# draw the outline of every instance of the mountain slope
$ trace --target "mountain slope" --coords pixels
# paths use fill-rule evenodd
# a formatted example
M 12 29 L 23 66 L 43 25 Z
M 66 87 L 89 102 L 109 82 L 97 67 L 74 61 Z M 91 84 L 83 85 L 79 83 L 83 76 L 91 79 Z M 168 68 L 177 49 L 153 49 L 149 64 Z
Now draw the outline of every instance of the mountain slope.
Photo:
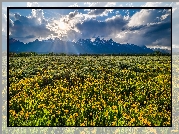
M 17 52 L 15 53 L 22 52 L 28 52 L 47 53 L 51 52 L 58 53 L 77 54 L 79 53 L 84 54 L 84 53 L 93 54 L 116 54 L 120 53 L 135 54 L 142 54 L 151 53 L 155 52 L 153 50 L 148 48 L 145 46 L 139 46 L 132 44 L 122 44 L 114 42 L 112 39 L 108 40 L 101 39 L 97 37 L 94 41 L 92 41 L 89 39 L 80 39 L 76 42 L 63 41 L 57 38 L 56 37 L 53 41 L 52 39 L 39 41 L 38 39 L 33 42 L 29 42 L 28 44 L 24 44 L 24 43 L 14 39 L 9 39 L 9 52 Z

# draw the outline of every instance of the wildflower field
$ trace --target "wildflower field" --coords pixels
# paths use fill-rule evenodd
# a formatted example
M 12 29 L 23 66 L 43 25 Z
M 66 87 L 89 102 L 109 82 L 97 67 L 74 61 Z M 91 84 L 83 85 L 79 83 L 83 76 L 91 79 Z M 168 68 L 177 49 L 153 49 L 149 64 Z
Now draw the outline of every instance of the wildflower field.
M 12 126 L 171 126 L 171 74 L 171 56 L 32 56 L 28 57 L 9 57 L 9 92 L 8 96 L 9 100 L 9 125 Z

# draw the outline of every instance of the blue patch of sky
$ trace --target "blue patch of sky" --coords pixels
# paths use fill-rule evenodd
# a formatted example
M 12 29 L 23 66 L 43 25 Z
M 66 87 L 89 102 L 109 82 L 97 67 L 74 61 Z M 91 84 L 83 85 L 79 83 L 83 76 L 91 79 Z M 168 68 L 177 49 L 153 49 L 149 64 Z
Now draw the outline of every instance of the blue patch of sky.
M 44 17 L 49 17 L 47 18 L 53 17 L 57 17 L 61 15 L 67 15 L 71 12 L 74 12 L 76 10 L 72 9 L 43 9 L 44 13 Z
M 9 12 L 10 14 L 14 14 L 17 13 L 23 16 L 27 16 L 31 15 L 32 9 L 10 9 Z M 15 18 L 10 16 L 10 19 L 14 20 Z
M 108 18 L 112 18 L 112 17 L 117 15 L 126 16 L 128 15 L 128 11 L 129 13 L 129 14 L 130 17 L 134 15 L 135 13 L 140 11 L 140 9 L 114 9 L 113 11 L 108 13 L 108 16 L 98 16 L 95 18 L 99 21 L 103 21 L 107 19 Z
M 116 9 L 112 12 L 114 12 L 114 14 L 124 16 L 126 16 L 128 13 L 129 11 L 129 15 L 130 17 L 134 15 L 135 13 L 140 11 L 142 9 Z

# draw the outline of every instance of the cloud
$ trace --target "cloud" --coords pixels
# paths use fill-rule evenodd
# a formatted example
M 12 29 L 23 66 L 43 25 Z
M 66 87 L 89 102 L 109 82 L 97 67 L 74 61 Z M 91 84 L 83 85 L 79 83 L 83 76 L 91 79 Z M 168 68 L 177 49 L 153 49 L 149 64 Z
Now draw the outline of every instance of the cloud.
M 71 41 L 76 41 L 82 37 L 81 35 L 82 34 L 72 29 L 70 30 L 68 30 L 66 35 L 64 39 Z
M 111 18 L 106 19 L 106 22 L 109 27 L 113 28 L 113 30 L 114 32 L 114 29 L 119 30 L 120 30 L 129 22 L 124 19 L 123 18 L 121 15 L 117 15 L 115 16 L 114 16 Z
M 72 29 L 76 31 L 79 31 L 75 28 L 75 24 L 77 23 L 81 23 L 83 19 L 84 20 L 85 19 L 85 15 L 81 13 L 80 13 L 76 10 L 73 12 L 71 12 L 67 15 L 61 15 L 61 17 L 54 18 L 51 20 L 49 22 L 47 26 L 48 28 L 57 33 L 60 35 L 63 34 L 67 34 L 67 31 L 72 30 Z M 65 27 L 63 28 L 61 30 L 61 27 Z
M 116 6 L 116 2 L 85 2 L 84 5 L 86 5 L 90 7 L 112 7 Z
M 158 45 L 160 46 L 164 46 L 170 48 L 171 46 L 171 11 L 166 9 L 162 10 L 163 9 L 143 9 L 138 12 L 136 12 L 133 16 L 128 19 L 129 23 L 123 27 L 122 32 L 118 33 L 116 39 L 116 40 L 127 43 L 125 42 L 133 43 L 139 45 L 143 45 L 150 46 L 150 47 Z M 150 5 L 151 7 L 150 3 L 146 4 L 149 6 Z
M 45 18 L 44 19 L 43 13 L 44 15 L 43 10 L 39 9 L 35 10 L 36 9 L 32 9 L 32 15 L 30 16 L 23 16 L 17 13 L 14 14 L 15 20 L 14 22 L 10 21 L 9 20 L 10 29 L 9 29 L 11 34 L 10 37 L 17 39 L 24 42 L 32 41 L 39 37 L 44 38 L 52 34 L 56 34 L 54 32 L 49 30 L 46 26 L 48 22 Z M 30 37 L 32 38 L 29 38 Z
M 152 6 L 150 7 L 156 6 L 156 7 L 158 6 L 163 7 L 167 6 L 168 7 L 172 7 L 172 30 L 173 28 L 172 33 L 172 46 L 176 47 L 178 45 L 179 48 L 178 34 L 179 36 L 179 27 L 178 23 L 179 15 L 178 17 L 179 9 L 179 5 L 178 7 L 179 3 L 177 2 L 173 2 L 165 4 L 165 2 L 148 2 L 144 5 L 142 6 Z M 167 19 L 168 18 L 169 19 L 170 19 L 170 15 L 169 17 L 168 15 L 167 18 L 165 18 L 167 16 L 162 16 L 161 15 L 161 19 L 165 19 L 163 18 Z
M 85 2 L 84 5 L 87 5 L 89 7 L 104 7 L 111 2 Z
M 126 21 L 119 15 L 117 16 L 115 16 L 111 18 L 109 18 L 104 21 L 98 21 L 95 19 L 93 19 L 87 20 L 82 23 L 78 23 L 75 25 L 77 28 L 82 34 L 85 38 L 91 38 L 96 35 L 101 36 L 102 36 L 102 35 L 107 37 L 108 36 L 113 33 L 116 33 L 122 29 L 127 23 L 127 21 Z
M 170 19 L 170 14 L 168 10 L 156 9 L 144 9 L 140 10 L 139 12 L 137 12 L 131 17 L 129 22 L 128 25 L 128 26 L 132 27 L 130 26 L 136 26 L 145 25 L 149 23 L 156 23 L 168 18 Z
M 108 16 L 108 13 L 110 13 L 115 9 L 96 9 L 92 10 L 89 10 L 88 15 L 91 15 L 95 17 L 100 16 Z
M 144 38 L 141 38 L 141 36 L 142 32 L 140 30 L 140 32 L 136 30 L 137 31 L 131 31 L 126 29 L 122 31 L 119 32 L 119 33 L 112 35 L 115 37 L 114 40 L 115 41 L 121 43 L 121 44 L 130 43 L 138 45 L 145 45 L 143 44 Z
M 86 38 L 92 38 L 90 37 L 94 36 L 94 34 L 101 34 L 101 32 L 104 33 L 105 31 L 105 23 L 103 22 L 99 22 L 96 20 L 91 20 L 93 19 L 85 21 L 82 23 L 78 23 L 74 26 L 78 28 L 77 29 L 81 32 L 83 37 Z
M 39 20 L 36 22 L 45 23 L 46 21 L 44 17 L 44 14 L 42 9 L 35 9 L 37 10 L 33 9 L 32 10 L 32 16 L 29 17 L 32 18 Z
M 95 9 L 93 10 L 92 10 L 87 14 L 92 15 L 100 15 L 107 9 Z
M 174 47 L 178 45 L 179 46 L 178 36 L 179 34 L 179 29 L 178 31 L 179 27 L 178 23 L 179 15 L 178 17 L 179 10 L 178 6 L 179 4 L 178 2 L 174 2 L 168 3 L 167 4 L 164 2 L 148 2 L 143 5 L 141 6 L 150 7 L 166 7 L 164 6 L 168 7 L 172 7 L 172 29 L 176 29 L 172 31 L 172 44 L 173 42 L 172 46 L 174 46 Z M 170 15 L 169 17 L 166 13 L 165 15 L 161 16 L 161 20 L 164 19 L 170 19 Z M 168 18 L 165 18 L 166 17 Z
M 140 6 L 143 7 L 159 7 L 163 5 L 163 3 L 161 2 L 147 2 L 143 5 Z
M 77 15 L 78 13 L 79 12 L 75 10 L 74 12 L 70 12 L 68 18 L 71 19 Z
M 164 20 L 170 15 L 168 14 L 164 14 L 166 15 L 162 15 L 160 19 L 163 20 Z
M 109 2 L 104 6 L 107 7 L 112 7 L 116 6 L 116 2 Z
M 171 40 L 170 40 L 166 38 L 160 38 L 162 39 L 157 39 L 156 41 L 152 43 L 152 46 L 157 46 L 170 48 L 171 50 Z
M 11 32 L 13 28 L 14 24 L 12 20 L 10 18 L 9 21 L 9 26 L 10 36 L 12 33 Z M 3 27 L 4 33 L 5 31 Z
M 171 48 L 171 23 L 169 22 L 166 22 L 162 23 L 154 23 L 150 25 L 144 25 L 133 27 L 129 27 L 129 29 L 128 30 L 126 26 L 125 29 L 117 34 L 117 36 L 115 40 L 122 43 L 132 43 L 138 45 L 145 45 L 150 47 L 158 45 L 160 46 L 164 46 L 170 48 Z
M 68 6 L 71 7 L 79 7 L 78 3 L 75 3 L 75 4 Z
M 171 37 L 171 22 L 163 22 L 165 23 L 160 23 L 148 26 L 146 30 L 145 28 L 146 32 L 143 36 L 147 38 L 147 37 L 151 36 L 150 37 L 155 39 L 164 37 L 168 38 L 166 37 Z
M 3 35 L 7 35 L 6 28 L 7 30 L 7 16 L 4 14 L 2 14 L 2 33 Z
M 39 6 L 38 2 L 27 2 L 27 7 L 39 7 Z

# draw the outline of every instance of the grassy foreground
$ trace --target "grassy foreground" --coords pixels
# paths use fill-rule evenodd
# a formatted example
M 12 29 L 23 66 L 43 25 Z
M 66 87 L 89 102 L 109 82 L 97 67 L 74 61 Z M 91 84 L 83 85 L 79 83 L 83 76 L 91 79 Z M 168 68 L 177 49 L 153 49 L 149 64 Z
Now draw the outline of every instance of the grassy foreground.
M 10 57 L 9 64 L 9 81 L 10 85 L 9 90 L 9 125 L 12 126 L 171 126 L 171 56 L 101 56 L 97 57 L 91 56 L 33 56 L 31 57 Z

